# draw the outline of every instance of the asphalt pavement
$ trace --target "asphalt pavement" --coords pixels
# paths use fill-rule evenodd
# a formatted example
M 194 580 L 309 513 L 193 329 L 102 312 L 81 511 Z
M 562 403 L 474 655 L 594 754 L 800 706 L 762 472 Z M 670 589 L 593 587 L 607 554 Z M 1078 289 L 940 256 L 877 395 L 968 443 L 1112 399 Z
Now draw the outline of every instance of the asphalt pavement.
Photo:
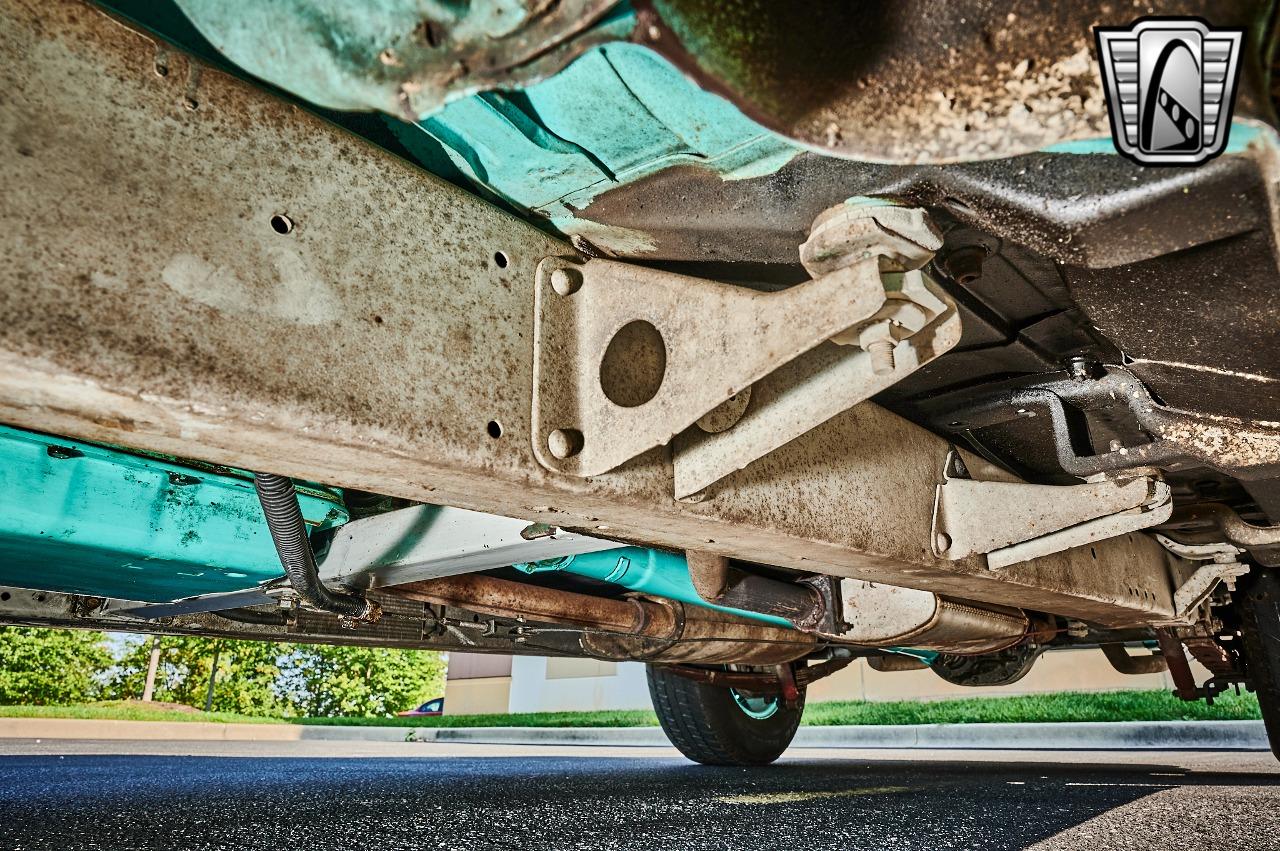
M 762 769 L 707 768 L 691 764 L 666 748 L 524 747 L 428 743 L 28 741 L 0 742 L 0 849 L 298 849 L 308 851 L 379 849 L 841 849 L 983 849 L 1068 849 L 1072 851 L 1229 849 L 1280 850 L 1280 764 L 1264 753 L 793 750 L 777 765 Z

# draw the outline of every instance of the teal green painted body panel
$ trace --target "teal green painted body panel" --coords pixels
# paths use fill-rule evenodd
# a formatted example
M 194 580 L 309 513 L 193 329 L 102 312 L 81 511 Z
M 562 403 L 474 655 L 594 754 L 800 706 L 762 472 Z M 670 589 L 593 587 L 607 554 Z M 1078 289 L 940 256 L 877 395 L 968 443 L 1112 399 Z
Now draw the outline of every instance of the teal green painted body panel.
M 807 148 L 765 129 L 724 98 L 702 89 L 663 57 L 644 46 L 626 41 L 637 19 L 629 3 L 619 2 L 596 26 L 621 40 L 597 44 L 554 74 L 535 83 L 515 74 L 500 91 L 460 92 L 418 124 L 384 114 L 386 130 L 423 168 L 568 235 L 584 237 L 604 249 L 628 256 L 641 256 L 655 247 L 646 233 L 581 217 L 594 199 L 607 192 L 673 167 L 696 166 L 729 181 L 766 176 L 776 172 Z M 281 49 L 264 56 L 257 46 L 263 31 L 235 0 L 182 0 L 188 11 L 222 34 L 217 43 L 228 56 L 267 68 L 261 76 L 317 103 L 356 109 L 374 107 L 385 80 L 369 73 L 367 60 L 405 32 L 429 6 L 443 20 L 459 16 L 481 22 L 503 8 L 511 12 L 521 5 L 504 1 L 478 5 L 440 1 L 387 0 L 353 5 L 330 0 L 293 0 L 256 13 L 283 24 L 269 38 L 303 53 Z M 225 61 L 170 0 L 101 0 L 106 5 L 207 58 Z M 1117 155 L 1109 136 L 1059 143 L 1043 150 L 1056 155 Z M 1226 153 L 1238 154 L 1262 135 L 1274 145 L 1274 133 L 1248 121 L 1235 121 Z M 328 113 L 329 120 L 344 121 L 339 113 Z M 379 145 L 392 142 L 378 134 Z
M 202 594 L 243 590 L 283 575 L 249 474 L 224 468 L 200 468 L 102 446 L 0 427 L 0 585 L 154 602 L 163 602 Z M 305 519 L 314 527 L 338 526 L 348 518 L 339 493 L 304 485 L 299 494 Z
M 727 101 L 698 87 L 667 61 L 643 46 L 618 43 L 594 47 L 554 76 L 518 92 L 481 94 L 448 104 L 440 112 L 416 125 L 387 119 L 399 139 L 421 162 L 438 171 L 441 154 L 480 191 L 489 193 L 521 211 L 545 218 L 565 233 L 585 235 L 618 250 L 643 249 L 643 237 L 573 217 L 601 193 L 677 165 L 697 165 L 731 181 L 770 174 L 800 153 L 801 148 L 751 121 Z
M 520 86 L 552 74 L 581 49 L 578 45 L 625 39 L 636 25 L 630 6 L 611 0 L 561 0 L 533 3 L 523 0 L 273 0 L 264 3 L 241 0 L 171 0 L 218 51 L 238 66 L 317 105 L 330 109 L 360 111 L 374 110 L 415 119 L 431 115 L 445 103 L 481 91 L 497 82 Z M 135 5 L 138 0 L 108 0 L 115 5 Z
M 778 617 L 709 604 L 702 600 L 693 585 L 685 558 L 679 555 L 638 547 L 627 547 L 536 562 L 513 565 L 516 569 L 529 574 L 560 571 L 617 585 L 635 592 L 676 600 L 687 604 L 705 607 L 782 627 L 791 627 L 790 622 Z

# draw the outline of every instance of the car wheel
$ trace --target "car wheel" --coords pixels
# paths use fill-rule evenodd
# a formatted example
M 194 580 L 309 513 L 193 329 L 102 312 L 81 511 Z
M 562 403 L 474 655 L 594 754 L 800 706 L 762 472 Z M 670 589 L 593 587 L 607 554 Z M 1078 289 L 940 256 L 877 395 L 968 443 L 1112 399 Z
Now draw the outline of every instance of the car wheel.
M 803 713 L 804 693 L 802 689 L 797 701 L 789 706 L 778 697 L 762 697 L 743 694 L 733 689 L 701 683 L 674 673 L 664 666 L 650 664 L 648 668 L 649 689 L 660 725 L 674 746 L 689 759 L 705 765 L 740 766 L 764 765 L 775 761 L 792 742 Z
M 1246 670 L 1250 683 L 1258 698 L 1263 719 L 1273 752 L 1280 758 L 1280 577 L 1274 569 L 1256 566 L 1240 583 L 1237 595 Z

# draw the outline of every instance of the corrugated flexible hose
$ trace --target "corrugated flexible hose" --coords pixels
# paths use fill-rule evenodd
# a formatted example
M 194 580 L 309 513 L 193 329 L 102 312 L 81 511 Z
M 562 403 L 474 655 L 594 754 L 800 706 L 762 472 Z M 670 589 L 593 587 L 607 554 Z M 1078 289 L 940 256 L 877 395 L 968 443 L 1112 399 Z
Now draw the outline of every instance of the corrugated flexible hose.
M 347 618 L 369 621 L 376 620 L 380 612 L 378 605 L 358 595 L 330 590 L 320 581 L 316 561 L 309 542 L 295 487 L 291 479 L 276 474 L 254 473 L 255 486 L 267 523 L 284 570 L 291 586 L 304 603 L 316 608 L 332 612 Z

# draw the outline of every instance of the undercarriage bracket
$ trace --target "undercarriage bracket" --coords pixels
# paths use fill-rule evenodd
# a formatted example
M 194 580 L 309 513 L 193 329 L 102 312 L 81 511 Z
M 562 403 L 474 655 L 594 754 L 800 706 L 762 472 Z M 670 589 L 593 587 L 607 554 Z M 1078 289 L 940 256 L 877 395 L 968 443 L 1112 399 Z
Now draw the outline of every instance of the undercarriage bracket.
M 814 279 L 774 293 L 595 258 L 582 263 L 551 256 L 538 265 L 535 295 L 533 447 L 537 459 L 550 470 L 586 477 L 603 474 L 690 428 L 691 435 L 675 448 L 675 496 L 686 498 L 887 387 L 958 343 L 960 327 L 954 304 L 920 270 L 941 243 L 922 211 L 887 207 L 842 206 L 820 216 L 801 254 Z
M 932 542 L 935 554 L 946 559 L 961 559 L 974 554 L 986 554 L 988 569 L 995 570 L 1053 553 L 1156 525 L 1167 520 L 1172 512 L 1172 492 L 1167 484 L 1147 475 L 1126 481 L 1105 480 L 1062 486 L 1000 481 L 977 481 L 969 479 L 957 454 L 948 457 L 935 497 Z
M 1170 551 L 1186 560 L 1199 563 L 1193 572 L 1175 589 L 1174 596 L 1175 617 L 1169 624 L 1183 624 L 1222 582 L 1234 592 L 1236 579 L 1249 572 L 1250 566 L 1239 561 L 1239 555 L 1244 551 L 1229 543 L 1202 545 L 1181 544 L 1157 533 L 1156 539 Z

